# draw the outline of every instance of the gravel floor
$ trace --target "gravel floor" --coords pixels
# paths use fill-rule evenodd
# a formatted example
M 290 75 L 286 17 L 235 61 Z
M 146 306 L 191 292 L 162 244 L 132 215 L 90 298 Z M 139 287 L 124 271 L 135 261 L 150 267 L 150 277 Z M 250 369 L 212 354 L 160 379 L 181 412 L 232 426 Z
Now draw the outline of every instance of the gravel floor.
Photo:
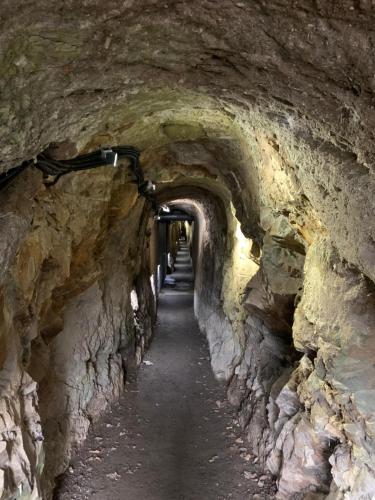
M 68 472 L 61 477 L 55 495 L 55 500 L 216 500 L 272 499 L 275 491 L 273 480 L 258 467 L 256 458 L 249 453 L 233 413 L 225 399 L 225 388 L 214 379 L 210 366 L 207 342 L 199 330 L 193 314 L 192 272 L 187 249 L 179 251 L 175 273 L 176 287 L 161 291 L 158 321 L 154 340 L 139 370 L 137 379 L 128 383 L 124 395 L 92 429 L 86 443 L 72 462 Z

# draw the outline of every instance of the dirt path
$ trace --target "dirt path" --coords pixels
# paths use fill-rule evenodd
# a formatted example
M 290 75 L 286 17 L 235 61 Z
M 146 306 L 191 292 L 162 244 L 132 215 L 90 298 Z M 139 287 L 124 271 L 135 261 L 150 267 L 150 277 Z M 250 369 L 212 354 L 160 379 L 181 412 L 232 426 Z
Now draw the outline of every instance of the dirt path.
M 138 373 L 137 380 L 127 384 L 127 389 L 121 400 L 93 428 L 86 443 L 62 479 L 56 500 L 218 500 L 272 499 L 273 483 L 259 468 L 243 443 L 231 409 L 225 401 L 225 388 L 216 382 L 211 372 L 207 344 L 199 330 L 193 314 L 192 274 L 187 248 L 179 252 L 175 274 L 176 288 L 164 289 L 160 296 L 158 323 L 154 340 Z

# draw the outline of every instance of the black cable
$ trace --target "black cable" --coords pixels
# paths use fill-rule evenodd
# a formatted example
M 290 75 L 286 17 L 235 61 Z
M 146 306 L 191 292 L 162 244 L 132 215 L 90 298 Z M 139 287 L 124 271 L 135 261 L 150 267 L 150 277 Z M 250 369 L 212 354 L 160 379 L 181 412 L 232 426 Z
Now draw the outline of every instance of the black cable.
M 33 160 L 27 160 L 29 161 L 25 161 L 20 165 L 16 167 L 12 168 L 5 172 L 0 174 L 0 190 L 4 189 L 7 186 L 23 171 L 28 167 L 33 164 Z
M 143 174 L 139 166 L 139 158 L 140 152 L 134 148 L 129 146 L 119 146 L 117 147 L 98 150 L 87 154 L 81 155 L 69 160 L 56 160 L 49 158 L 44 152 L 37 156 L 37 160 L 35 166 L 48 176 L 58 176 L 53 182 L 54 185 L 61 176 L 74 171 L 79 171 L 99 167 L 112 162 L 106 158 L 112 159 L 116 153 L 119 158 L 124 157 L 130 159 L 130 165 L 136 177 L 138 184 L 143 181 Z
M 49 157 L 45 152 L 41 153 L 37 156 L 36 161 L 32 160 L 25 161 L 19 166 L 11 169 L 0 175 L 0 190 L 4 188 L 25 169 L 32 165 L 42 171 L 45 178 L 50 177 L 54 178 L 50 181 L 45 182 L 47 186 L 55 185 L 62 176 L 72 172 L 86 170 L 110 164 L 115 164 L 117 158 L 125 158 L 129 160 L 131 170 L 135 178 L 138 188 L 139 194 L 143 196 L 150 201 L 152 206 L 155 207 L 154 186 L 152 182 L 145 180 L 144 175 L 139 163 L 140 151 L 133 147 L 120 145 L 110 148 L 105 148 L 81 155 L 71 159 L 65 160 L 56 160 Z

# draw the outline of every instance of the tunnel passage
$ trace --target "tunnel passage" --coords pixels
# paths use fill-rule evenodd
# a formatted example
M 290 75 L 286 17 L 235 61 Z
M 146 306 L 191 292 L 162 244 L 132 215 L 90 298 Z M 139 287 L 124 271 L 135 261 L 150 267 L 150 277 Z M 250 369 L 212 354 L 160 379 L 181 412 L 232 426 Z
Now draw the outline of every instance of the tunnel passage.
M 158 319 L 153 340 L 134 381 L 127 382 L 124 394 L 119 401 L 89 433 L 85 444 L 73 459 L 68 472 L 59 478 L 55 496 L 56 500 L 78 500 L 89 497 L 95 500 L 130 500 L 136 498 L 147 500 L 186 498 L 225 499 L 241 500 L 245 498 L 273 498 L 274 486 L 272 479 L 261 466 L 252 463 L 255 459 L 244 442 L 238 422 L 233 419 L 234 411 L 225 397 L 225 385 L 216 381 L 211 370 L 209 352 L 206 340 L 200 331 L 193 314 L 193 275 L 190 246 L 192 231 L 185 221 L 177 223 L 175 216 L 182 211 L 173 207 L 169 213 L 175 217 L 169 221 L 158 219 L 163 235 L 168 223 L 168 238 L 174 258 L 158 297 Z
M 154 206 L 143 196 L 126 159 L 90 170 L 68 173 L 50 186 L 33 160 L 48 151 L 54 161 L 61 162 L 113 146 L 128 145 L 139 150 L 144 179 L 154 182 L 157 206 L 167 204 L 192 213 L 197 224 L 192 248 L 195 272 L 194 310 L 200 327 L 208 339 L 213 373 L 228 386 L 228 398 L 236 410 L 251 450 L 276 478 L 280 498 L 327 497 L 340 500 L 370 498 L 375 495 L 374 432 L 374 224 L 374 128 L 373 5 L 369 2 L 254 1 L 190 2 L 121 1 L 72 3 L 15 1 L 2 4 L 0 39 L 1 82 L 0 105 L 1 172 L 13 177 L 0 193 L 0 490 L 4 499 L 22 497 L 51 499 L 56 477 L 67 468 L 73 452 L 83 443 L 89 428 L 123 391 L 124 383 L 139 366 L 152 338 L 157 309 L 157 263 L 151 251 L 155 234 Z M 26 160 L 28 167 L 12 174 Z

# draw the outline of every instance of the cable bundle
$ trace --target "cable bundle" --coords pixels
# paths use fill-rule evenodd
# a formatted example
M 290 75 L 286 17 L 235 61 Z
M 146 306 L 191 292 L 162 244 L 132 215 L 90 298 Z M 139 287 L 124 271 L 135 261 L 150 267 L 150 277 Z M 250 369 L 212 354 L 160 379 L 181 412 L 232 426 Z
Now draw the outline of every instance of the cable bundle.
M 117 146 L 112 148 L 105 148 L 67 160 L 56 160 L 50 157 L 45 153 L 39 154 L 35 160 L 29 160 L 22 163 L 21 165 L 11 169 L 4 173 L 0 174 L 0 190 L 4 188 L 25 169 L 32 166 L 42 171 L 45 177 L 53 177 L 52 181 L 45 183 L 49 186 L 55 184 L 61 176 L 65 175 L 71 172 L 91 169 L 105 165 L 117 165 L 118 158 L 127 158 L 130 162 L 130 168 L 135 177 L 135 181 L 138 186 L 139 193 L 147 198 L 152 198 L 155 187 L 151 181 L 145 181 L 144 176 L 139 164 L 140 151 L 130 146 Z
M 140 152 L 135 148 L 127 146 L 120 146 L 112 148 L 105 148 L 67 160 L 55 160 L 43 153 L 36 157 L 35 167 L 42 171 L 46 176 L 53 176 L 54 180 L 49 185 L 56 183 L 61 176 L 71 172 L 90 169 L 109 164 L 116 166 L 119 157 L 124 157 L 130 159 L 130 166 L 137 179 L 139 185 L 144 182 L 143 174 L 139 166 L 139 158 Z
M 5 172 L 0 174 L 0 190 L 4 189 L 7 186 L 23 171 L 28 167 L 33 164 L 33 160 L 27 160 L 29 161 L 25 161 L 20 165 L 16 167 L 12 168 Z

